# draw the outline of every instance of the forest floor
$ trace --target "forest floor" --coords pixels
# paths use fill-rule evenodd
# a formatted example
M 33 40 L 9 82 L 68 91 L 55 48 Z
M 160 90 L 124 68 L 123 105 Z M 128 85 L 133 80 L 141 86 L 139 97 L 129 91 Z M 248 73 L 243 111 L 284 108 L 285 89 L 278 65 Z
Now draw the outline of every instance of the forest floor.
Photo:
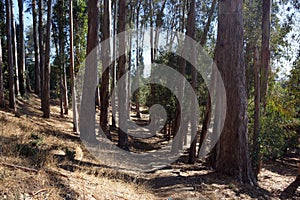
M 64 118 L 60 117 L 60 110 L 56 102 L 52 102 L 50 119 L 42 118 L 39 99 L 33 94 L 27 99 L 18 99 L 18 110 L 16 115 L 8 110 L 0 110 L 0 199 L 48 199 L 52 200 L 59 199 L 72 199 L 93 200 L 112 199 L 116 200 L 155 199 L 271 199 L 300 199 L 300 192 L 299 181 L 295 181 L 297 170 L 297 163 L 299 159 L 299 152 L 291 152 L 283 158 L 273 161 L 265 161 L 258 181 L 259 186 L 253 186 L 238 183 L 230 177 L 215 172 L 204 163 L 199 161 L 194 165 L 186 164 L 187 156 L 185 155 L 165 168 L 148 173 L 137 173 L 114 169 L 96 160 L 85 148 L 77 134 L 72 131 L 71 110 Z

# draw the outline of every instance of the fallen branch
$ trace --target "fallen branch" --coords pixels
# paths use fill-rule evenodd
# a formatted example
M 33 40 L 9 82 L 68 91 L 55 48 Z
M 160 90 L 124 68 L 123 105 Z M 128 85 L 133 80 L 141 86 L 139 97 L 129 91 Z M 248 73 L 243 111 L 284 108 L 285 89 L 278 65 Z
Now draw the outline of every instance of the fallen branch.
M 52 189 L 50 188 L 45 188 L 41 189 L 35 192 L 32 192 L 33 197 L 34 196 L 42 192 L 47 191 Z
M 1 162 L 1 165 L 13 168 L 20 169 L 24 171 L 34 172 L 37 173 L 38 171 L 38 170 L 31 168 L 26 167 L 18 165 L 10 164 Z

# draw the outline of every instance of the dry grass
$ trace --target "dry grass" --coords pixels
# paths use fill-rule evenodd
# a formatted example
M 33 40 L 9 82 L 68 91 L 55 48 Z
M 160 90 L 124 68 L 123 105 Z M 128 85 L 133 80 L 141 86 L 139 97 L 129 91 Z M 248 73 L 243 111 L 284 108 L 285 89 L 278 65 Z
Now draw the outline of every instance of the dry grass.
M 31 96 L 28 101 L 24 100 L 18 102 L 19 107 L 17 117 L 8 111 L 0 111 L 0 199 L 49 199 L 53 200 L 60 199 L 120 199 L 155 199 L 154 195 L 149 192 L 144 185 L 131 182 L 120 176 L 116 176 L 118 172 L 101 167 L 93 158 L 81 145 L 78 135 L 74 135 L 72 131 L 71 113 L 62 119 L 59 115 L 59 109 L 56 105 L 51 107 L 52 115 L 50 119 L 41 118 L 42 114 L 39 109 L 40 101 L 35 96 Z M 24 170 L 23 168 L 16 168 L 7 165 L 13 165 L 36 169 L 37 172 Z M 81 163 L 89 163 L 87 166 Z

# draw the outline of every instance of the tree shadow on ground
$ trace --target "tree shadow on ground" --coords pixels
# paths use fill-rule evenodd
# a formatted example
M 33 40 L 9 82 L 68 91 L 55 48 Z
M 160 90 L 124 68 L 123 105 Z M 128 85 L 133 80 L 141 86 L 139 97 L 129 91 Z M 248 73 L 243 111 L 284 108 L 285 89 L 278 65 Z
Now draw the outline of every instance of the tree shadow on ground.
M 245 184 L 240 184 L 236 183 L 233 179 L 228 176 L 215 172 L 210 172 L 206 174 L 187 176 L 179 176 L 181 175 L 173 176 L 166 176 L 158 177 L 154 178 L 149 181 L 149 185 L 154 189 L 156 193 L 161 194 L 165 197 L 171 195 L 173 191 L 180 192 L 188 190 L 191 191 L 196 191 L 200 192 L 204 190 L 208 187 L 211 187 L 211 185 L 220 186 L 220 188 L 228 188 L 232 189 L 237 197 L 241 196 L 241 194 L 245 194 L 250 196 L 252 198 L 259 198 L 263 197 L 266 198 L 270 198 L 273 196 L 270 192 L 259 187 Z M 232 183 L 235 183 L 234 186 L 232 186 Z
M 280 199 L 298 199 L 300 196 L 300 192 L 297 191 L 297 190 L 300 185 L 300 177 L 299 177 L 294 181 L 286 188 L 284 190 L 281 194 L 280 197 Z

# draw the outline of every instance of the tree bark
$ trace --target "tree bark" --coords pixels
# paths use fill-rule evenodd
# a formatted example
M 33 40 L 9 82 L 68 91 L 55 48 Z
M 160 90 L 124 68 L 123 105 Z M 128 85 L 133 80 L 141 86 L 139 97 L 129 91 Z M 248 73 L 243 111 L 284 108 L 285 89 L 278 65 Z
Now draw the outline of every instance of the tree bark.
M 104 134 L 109 138 L 111 138 L 109 131 L 108 117 L 109 99 L 109 73 L 111 58 L 110 44 L 109 40 L 103 43 L 101 51 L 102 55 L 102 77 L 100 93 L 100 102 L 101 100 L 100 109 L 101 110 L 100 117 L 100 126 Z M 109 0 L 104 0 L 104 14 L 103 18 L 102 29 L 103 41 L 104 41 L 110 38 L 110 34 L 111 14 L 111 1 Z M 105 70 L 103 69 L 106 68 Z
M 255 48 L 254 57 L 254 83 L 255 87 L 254 94 L 255 105 L 254 116 L 254 126 L 253 145 L 253 151 L 252 162 L 254 171 L 254 175 L 255 175 L 257 180 L 257 176 L 260 171 L 260 164 L 261 160 L 259 139 L 260 127 L 260 75 L 259 58 L 259 54 L 258 47 Z
M 122 107 L 119 110 L 119 119 L 118 142 L 118 146 L 126 150 L 129 150 L 128 143 L 127 127 L 128 111 L 128 106 L 127 89 L 128 89 L 127 85 L 125 81 L 124 81 L 119 85 L 118 92 L 118 108 Z M 127 11 L 126 4 L 126 0 L 119 0 L 119 5 L 118 12 L 119 14 L 118 33 L 119 34 L 125 31 L 126 29 L 126 15 Z M 118 76 L 119 80 L 126 72 L 126 53 L 122 54 L 124 55 L 120 55 L 118 62 Z M 126 34 L 124 33 L 120 35 L 119 35 L 118 40 L 119 38 L 119 52 L 126 52 Z
M 50 47 L 51 37 L 52 17 L 52 0 L 48 0 L 48 4 L 47 19 L 47 26 L 46 43 L 45 62 L 45 66 L 44 85 L 43 92 L 44 100 L 43 117 L 48 118 L 50 117 L 50 68 L 51 70 L 50 63 Z
M 117 0 L 113 0 L 114 17 L 113 20 L 113 35 L 114 33 L 113 42 L 113 61 L 111 66 L 112 70 L 111 74 L 112 76 L 111 89 L 111 93 L 113 92 L 115 87 L 117 76 L 117 64 L 116 59 L 117 61 L 116 54 L 116 37 L 117 29 L 116 31 L 117 23 Z M 116 126 L 115 113 L 112 113 L 112 127 L 115 128 L 116 128 Z
M 263 3 L 262 18 L 262 42 L 261 63 L 261 84 L 260 82 L 261 88 L 261 96 L 260 94 L 262 104 L 264 108 L 266 104 L 266 99 L 268 84 L 268 76 L 270 68 L 270 32 L 271 4 L 272 0 L 263 0 L 262 3 Z
M 247 127 L 247 100 L 245 84 L 245 73 L 243 47 L 243 0 L 234 0 L 230 1 L 226 0 L 224 1 L 219 1 L 219 17 L 216 53 L 216 60 L 218 68 L 223 79 L 226 92 L 226 104 L 223 106 L 227 106 L 225 122 L 221 134 L 220 138 L 217 144 L 218 148 L 214 168 L 218 171 L 232 176 L 241 182 L 248 183 L 255 183 L 249 156 L 247 136 L 248 132 Z
M 208 128 L 210 123 L 211 115 L 211 98 L 209 93 L 208 92 L 206 107 L 204 118 L 202 124 L 202 128 L 201 132 L 200 137 L 198 152 L 198 157 L 202 156 L 200 154 L 201 148 L 204 142 L 204 140 L 207 134 Z M 203 48 L 206 45 L 207 37 L 211 23 L 213 15 L 217 2 L 217 0 L 213 0 L 210 10 L 209 15 L 209 17 L 202 35 L 200 40 L 200 44 Z M 212 84 L 214 83 L 214 74 L 212 74 L 211 83 Z M 211 84 L 210 88 L 213 88 L 213 84 L 212 86 Z
M 74 132 L 78 132 L 78 114 L 76 97 L 75 82 L 74 63 L 74 46 L 73 39 L 74 41 L 73 30 L 73 0 L 69 0 L 69 11 L 70 29 L 70 83 L 72 94 L 72 100 L 73 118 L 73 130 Z
M 40 56 L 39 54 L 40 60 L 40 78 L 41 84 L 40 82 L 41 90 L 41 110 L 45 109 L 44 108 L 44 93 L 44 75 L 45 71 L 44 54 L 44 44 L 43 37 L 44 39 L 43 18 L 43 0 L 39 0 L 39 23 L 38 27 L 39 37 L 39 44 Z
M 190 146 L 189 155 L 189 161 L 187 161 L 191 164 L 194 164 L 196 160 L 196 151 L 197 137 L 197 133 L 198 121 L 196 113 L 192 112 L 196 110 L 196 106 L 198 106 L 198 102 L 196 101 L 191 105 L 192 107 L 191 112 L 192 110 L 191 116 L 192 114 L 191 121 L 191 133 L 192 142 Z M 190 5 L 190 10 L 188 14 L 187 28 L 187 32 L 186 33 L 191 39 L 195 39 L 195 8 L 196 10 L 195 0 L 191 0 Z M 192 72 L 192 81 L 191 85 L 195 92 L 196 92 L 197 80 L 197 71 L 194 66 L 190 66 L 192 67 L 191 74 Z M 191 50 L 191 61 L 192 63 L 196 63 L 195 47 L 194 49 L 194 46 Z
M 18 0 L 19 14 L 19 62 L 19 68 L 20 72 L 19 76 L 20 90 L 21 95 L 24 96 L 26 92 L 26 79 L 25 60 L 25 55 L 24 36 L 24 17 L 23 4 L 23 0 Z
M 4 90 L 3 79 L 3 65 L 2 54 L 2 50 L 1 37 L 0 39 L 0 107 L 4 108 L 5 106 Z
M 15 84 L 15 92 L 17 96 L 20 96 L 20 92 L 19 77 L 18 59 L 17 54 L 17 46 L 16 29 L 15 22 L 14 18 L 13 5 L 12 1 L 10 5 L 11 7 L 11 21 L 12 29 L 11 29 L 13 37 L 12 36 L 12 41 L 13 59 L 15 75 L 15 80 L 14 78 Z
M 14 78 L 14 67 L 12 41 L 12 31 L 11 33 L 12 27 L 12 11 L 11 13 L 12 8 L 11 4 L 12 4 L 11 0 L 6 0 L 6 27 L 7 41 L 8 55 L 9 81 L 9 107 L 16 111 L 15 89 Z
M 86 52 L 88 59 L 86 62 L 86 66 L 85 70 L 83 90 L 83 98 L 85 94 L 89 89 L 89 88 L 97 85 L 97 50 L 94 49 L 98 47 L 99 41 L 99 0 L 88 0 L 88 24 L 87 47 Z M 95 99 L 93 95 L 93 98 L 82 99 L 81 105 L 81 109 L 80 113 L 89 113 L 91 114 L 84 118 L 80 117 L 80 122 L 79 126 L 80 130 L 80 136 L 84 141 L 88 142 L 92 142 L 92 143 L 96 141 L 95 128 L 94 130 L 96 120 L 95 119 Z M 88 130 L 82 130 L 82 127 L 92 127 Z M 93 63 L 93 65 L 88 63 L 88 62 Z
M 40 96 L 41 89 L 40 80 L 40 66 L 39 49 L 38 31 L 37 28 L 37 17 L 36 4 L 36 0 L 32 0 L 32 10 L 33 26 L 33 30 L 34 48 L 35 66 L 35 93 Z

